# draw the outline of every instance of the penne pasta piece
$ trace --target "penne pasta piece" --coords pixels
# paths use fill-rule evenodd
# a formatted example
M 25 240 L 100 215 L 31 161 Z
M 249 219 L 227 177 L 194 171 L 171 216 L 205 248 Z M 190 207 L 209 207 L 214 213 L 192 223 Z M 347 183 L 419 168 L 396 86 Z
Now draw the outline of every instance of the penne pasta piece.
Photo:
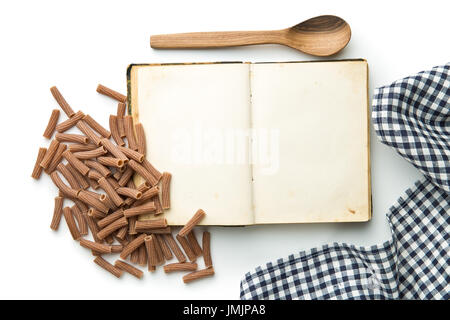
M 67 145 L 63 143 L 60 143 L 50 163 L 45 171 L 48 174 L 54 171 L 59 163 L 61 162 L 63 152 L 67 149 Z
M 97 223 L 97 225 L 101 228 L 103 228 L 115 221 L 123 217 L 123 209 L 121 208 L 116 211 L 108 215 L 104 218 L 99 220 Z
M 127 168 L 123 173 L 118 181 L 119 186 L 124 187 L 126 186 L 129 180 L 130 180 L 134 173 L 133 169 L 131 167 L 127 166 Z
M 124 125 L 124 117 L 126 113 L 126 105 L 125 103 L 121 103 L 119 102 L 117 109 L 117 122 L 119 134 L 121 138 L 127 137 L 126 136 Z
M 141 234 L 133 240 L 126 246 L 123 249 L 120 255 L 121 259 L 125 259 L 134 251 L 141 245 L 144 243 L 144 239 L 146 236 L 146 234 Z
M 85 144 L 81 144 L 75 143 L 76 144 L 71 144 L 68 146 L 68 150 L 73 153 L 77 152 L 94 150 L 94 149 L 98 148 L 98 146 L 92 143 Z
M 128 164 L 132 169 L 136 172 L 145 180 L 152 186 L 156 185 L 158 182 L 144 167 L 137 162 L 135 160 L 131 159 Z
M 91 217 L 93 216 L 88 213 L 86 216 L 86 220 L 89 228 L 92 234 L 94 241 L 98 243 L 102 243 L 104 241 L 100 239 L 99 239 L 97 235 L 99 229 L 96 222 L 95 218 Z
M 187 234 L 186 238 L 188 241 L 192 249 L 197 257 L 201 256 L 203 254 L 202 249 L 199 244 L 197 240 L 193 229 Z
M 63 152 L 63 156 L 71 165 L 83 175 L 86 176 L 89 171 L 89 168 L 82 162 L 78 159 L 68 150 L 67 150 Z
M 77 170 L 69 163 L 68 162 L 65 166 L 73 176 L 76 180 L 78 184 L 81 188 L 85 190 L 89 188 L 89 184 L 86 178 Z
M 120 186 L 117 181 L 117 179 L 116 181 L 113 177 L 110 177 L 106 178 L 106 179 L 113 188 L 115 190 L 119 188 Z
M 140 270 L 129 264 L 125 262 L 120 260 L 116 260 L 114 264 L 114 266 L 134 276 L 139 279 L 143 277 L 143 272 Z
M 76 179 L 66 167 L 64 164 L 60 163 L 59 163 L 57 167 L 57 169 L 63 176 L 69 184 L 72 189 L 76 190 L 80 190 L 80 187 Z
M 180 263 L 185 262 L 186 262 L 186 258 L 184 254 L 173 237 L 171 233 L 167 234 L 163 234 L 163 237 L 169 247 L 177 259 Z
M 123 227 L 116 232 L 115 236 L 120 239 L 123 240 L 125 239 L 128 233 L 128 226 L 125 226 Z
M 141 220 L 136 221 L 136 229 L 139 233 L 140 230 L 157 229 L 163 228 L 167 227 L 167 220 L 164 218 L 159 218 L 161 219 L 149 220 L 145 220 L 139 221 Z M 128 210 L 124 210 L 124 214 L 126 215 L 126 211 Z
M 121 151 L 121 148 L 113 144 L 110 140 L 104 138 L 102 139 L 101 140 L 101 144 L 104 146 L 107 151 L 111 153 L 114 157 L 120 159 L 124 161 L 124 165 L 128 163 L 128 159 L 126 155 Z
M 135 125 L 136 138 L 137 142 L 137 151 L 142 154 L 145 155 L 146 153 L 146 142 L 144 129 L 142 123 L 139 123 Z
M 57 141 L 62 142 L 69 142 L 83 144 L 88 144 L 89 140 L 85 135 L 74 134 L 62 133 L 56 133 L 55 138 Z
M 132 216 L 128 218 L 129 220 L 129 227 L 128 234 L 132 235 L 136 235 L 137 234 L 136 227 L 137 216 Z
M 143 244 L 137 249 L 138 253 L 138 264 L 143 267 L 147 265 L 147 253 L 146 249 L 145 244 Z
M 179 232 L 180 237 L 185 237 L 199 222 L 203 219 L 206 214 L 205 213 L 202 209 L 199 209 L 194 215 Z
M 78 191 L 71 188 L 64 183 L 59 176 L 56 170 L 50 174 L 51 179 L 53 182 L 63 194 L 69 198 L 76 198 L 78 193 Z
M 162 251 L 162 249 L 158 240 L 156 236 L 157 235 L 152 235 L 154 242 L 156 251 L 157 263 L 159 265 L 161 265 L 165 263 L 165 259 L 164 255 Z
M 134 129 L 133 120 L 132 116 L 128 115 L 124 115 L 124 127 L 126 136 L 128 143 L 128 147 L 133 150 L 137 151 L 137 144 Z
M 204 269 L 196 271 L 195 271 L 184 276 L 183 277 L 183 282 L 185 283 L 189 283 L 196 280 L 204 278 L 210 276 L 214 275 L 214 268 L 212 267 L 210 268 Z
M 170 208 L 170 188 L 171 174 L 167 172 L 162 173 L 161 186 L 161 200 L 162 208 L 166 210 Z
M 39 179 L 41 175 L 43 169 L 40 165 L 47 151 L 47 148 L 41 148 L 43 147 L 39 148 L 38 154 L 36 159 L 34 167 L 32 172 L 31 177 L 35 179 Z
M 156 208 L 153 202 L 149 202 L 140 206 L 134 207 L 129 208 L 124 210 L 124 213 L 125 217 L 137 216 L 140 215 L 154 212 Z
M 148 229 L 144 229 L 140 232 L 146 233 L 157 234 L 168 234 L 172 231 L 170 226 L 168 226 L 164 228 L 158 228 Z
M 124 153 L 125 155 L 125 156 L 138 162 L 141 163 L 143 162 L 145 157 L 144 154 L 138 152 L 128 148 L 124 147 L 118 147 L 120 151 Z
M 73 205 L 71 208 L 73 216 L 77 222 L 79 232 L 81 236 L 89 235 L 88 234 L 88 226 L 83 214 L 77 205 Z
M 86 151 L 82 151 L 74 153 L 74 156 L 79 159 L 81 160 L 85 160 L 99 157 L 104 155 L 107 153 L 106 149 L 102 146 L 92 150 Z
M 57 102 L 61 108 L 66 114 L 70 119 L 75 113 L 70 106 L 66 101 L 62 95 L 56 87 L 57 86 L 54 86 L 50 88 L 50 90 L 54 98 Z
M 111 246 L 95 242 L 94 242 L 81 238 L 80 241 L 80 245 L 85 248 L 93 250 L 98 253 L 103 254 L 107 254 L 111 253 Z
M 52 220 L 50 226 L 51 229 L 55 231 L 58 230 L 58 229 L 63 212 L 62 207 L 63 209 L 63 205 L 64 199 L 65 198 L 57 196 L 54 200 L 54 210 Z
M 95 263 L 118 278 L 120 278 L 123 272 L 122 270 L 114 266 L 107 261 L 102 258 L 101 256 L 97 256 L 94 260 L 94 264 Z
M 116 211 L 118 208 L 107 194 L 101 199 L 100 199 L 105 205 L 113 211 Z
M 159 214 L 163 213 L 162 205 L 161 204 L 159 195 L 155 195 L 153 199 L 156 208 L 155 215 L 159 215 Z
M 88 173 L 88 177 L 91 179 L 96 180 L 98 182 L 99 179 L 104 177 L 99 173 L 99 172 L 93 169 L 90 169 Z
M 111 176 L 111 172 L 108 168 L 97 161 L 90 160 L 86 160 L 85 163 L 88 167 L 94 169 L 99 172 L 102 176 L 107 177 Z
M 102 229 L 97 233 L 97 237 L 100 239 L 104 239 L 115 231 L 127 225 L 128 223 L 127 219 L 124 217 L 121 218 L 108 225 Z
M 78 112 L 68 119 L 56 125 L 56 131 L 60 133 L 62 133 L 70 129 L 76 125 L 78 121 L 82 119 L 84 117 L 84 113 L 80 111 L 78 111 Z
M 58 148 L 60 143 L 56 140 L 52 140 L 41 162 L 40 161 L 40 165 L 43 169 L 47 169 L 55 154 Z
M 144 239 L 145 246 L 147 251 L 148 262 L 147 263 L 150 271 L 151 266 L 157 266 L 159 262 L 158 261 L 157 253 L 156 249 L 155 240 L 154 238 L 151 234 L 150 236 L 146 236 Z
M 119 168 L 123 167 L 125 163 L 124 164 L 124 160 L 112 157 L 98 157 L 97 160 L 100 164 L 107 166 L 109 166 Z
M 202 243 L 202 247 L 204 263 L 207 268 L 212 267 L 212 260 L 210 248 L 210 234 L 208 231 L 204 231 L 203 234 Z
M 116 100 L 120 102 L 125 103 L 127 98 L 125 95 L 121 94 L 118 92 L 102 85 L 100 83 L 97 87 L 97 92 L 101 94 L 105 95 Z
M 102 219 L 106 217 L 105 213 L 101 212 L 98 210 L 94 208 L 90 208 L 88 211 L 88 215 L 93 217 L 94 218 L 98 219 Z
M 89 115 L 88 114 L 83 117 L 83 121 L 91 128 L 105 138 L 110 138 L 111 136 L 111 132 L 106 129 L 96 121 Z
M 123 245 L 111 245 L 111 253 L 120 253 L 123 249 Z
M 72 212 L 71 208 L 69 207 L 64 207 L 63 212 L 63 214 L 69 230 L 74 240 L 77 240 L 82 237 L 78 229 L 77 228 Z
M 50 139 L 52 136 L 54 132 L 60 115 L 60 111 L 58 109 L 54 109 L 52 112 L 50 117 L 46 128 L 43 134 L 44 137 L 48 139 Z
M 79 120 L 76 125 L 76 126 L 85 136 L 89 138 L 90 141 L 94 144 L 98 146 L 100 145 L 100 137 L 97 136 L 94 132 L 83 120 Z
M 159 234 L 154 234 L 154 235 L 158 241 L 160 247 L 165 260 L 171 260 L 173 257 L 173 255 L 170 249 L 165 241 L 163 236 Z
M 178 234 L 177 236 L 176 234 L 176 238 L 180 244 L 187 256 L 190 261 L 194 261 L 196 260 L 196 256 L 187 239 L 183 237 Z
M 114 189 L 108 181 L 103 177 L 99 179 L 98 182 L 101 188 L 105 191 L 116 206 L 120 206 L 123 204 L 123 200 L 119 195 Z
M 165 273 L 168 273 L 180 271 L 193 271 L 197 270 L 197 263 L 193 262 L 185 262 L 183 263 L 176 263 L 168 264 L 163 267 Z
M 158 183 L 162 177 L 162 175 L 148 160 L 144 158 L 143 162 L 142 163 L 143 167 L 155 178 Z
M 141 192 L 136 189 L 129 188 L 125 187 L 120 187 L 116 189 L 116 192 L 120 195 L 127 196 L 125 197 L 130 197 L 137 200 L 141 198 L 142 196 L 142 192 Z
M 101 201 L 90 194 L 85 190 L 82 190 L 78 192 L 78 194 L 77 198 L 81 201 L 94 208 L 106 214 L 108 213 L 109 209 L 106 205 L 101 202 Z
M 118 121 L 117 116 L 113 115 L 110 115 L 109 120 L 109 125 L 111 133 L 111 136 L 118 146 L 124 146 L 125 144 L 120 134 L 120 132 L 118 126 Z

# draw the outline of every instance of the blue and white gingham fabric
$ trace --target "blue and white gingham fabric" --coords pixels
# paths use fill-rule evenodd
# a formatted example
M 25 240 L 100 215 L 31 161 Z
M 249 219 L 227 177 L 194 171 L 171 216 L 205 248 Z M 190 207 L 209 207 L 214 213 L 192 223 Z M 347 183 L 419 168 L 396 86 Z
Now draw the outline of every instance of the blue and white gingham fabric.
M 449 73 L 450 63 L 395 82 L 391 85 L 375 89 L 372 116 L 375 129 L 380 140 L 394 149 L 423 173 L 424 177 L 402 195 L 387 213 L 393 238 L 379 246 L 363 247 L 337 243 L 301 252 L 256 268 L 253 272 L 247 273 L 241 283 L 241 299 L 446 299 L 450 299 L 450 238 L 449 234 L 450 196 L 450 80 Z

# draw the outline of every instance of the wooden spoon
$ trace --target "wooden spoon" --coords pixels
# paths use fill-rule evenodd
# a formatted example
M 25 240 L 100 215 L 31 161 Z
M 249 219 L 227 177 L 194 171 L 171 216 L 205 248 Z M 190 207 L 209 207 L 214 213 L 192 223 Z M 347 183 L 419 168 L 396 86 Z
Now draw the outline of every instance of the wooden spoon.
M 186 33 L 159 35 L 153 35 L 150 39 L 151 48 L 170 49 L 195 48 L 211 48 L 246 45 L 261 44 L 280 44 L 285 45 L 306 53 L 317 56 L 330 56 L 342 50 L 347 44 L 351 37 L 351 31 L 350 27 L 346 21 L 339 17 L 331 15 L 321 15 L 323 16 L 314 17 L 287 29 L 268 31 L 243 31 L 221 32 L 208 32 Z

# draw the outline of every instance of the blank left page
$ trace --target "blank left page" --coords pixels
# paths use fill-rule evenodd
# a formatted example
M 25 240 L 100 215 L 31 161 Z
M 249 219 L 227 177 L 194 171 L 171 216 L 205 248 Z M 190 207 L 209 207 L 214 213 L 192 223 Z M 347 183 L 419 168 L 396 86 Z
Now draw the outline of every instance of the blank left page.
M 247 162 L 229 161 L 230 151 L 226 148 L 227 132 L 248 131 L 250 123 L 249 65 L 240 63 L 225 64 L 153 65 L 133 66 L 130 72 L 131 106 L 133 117 L 143 124 L 147 141 L 147 158 L 160 172 L 167 171 L 172 174 L 171 187 L 171 207 L 164 215 L 170 225 L 184 225 L 200 207 L 208 214 L 201 224 L 206 225 L 244 225 L 253 224 L 251 188 L 251 168 Z

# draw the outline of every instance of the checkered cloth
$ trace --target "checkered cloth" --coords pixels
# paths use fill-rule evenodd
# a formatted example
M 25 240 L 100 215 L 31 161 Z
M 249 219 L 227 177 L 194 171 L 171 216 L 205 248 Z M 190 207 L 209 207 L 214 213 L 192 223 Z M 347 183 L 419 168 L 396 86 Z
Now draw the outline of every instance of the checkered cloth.
M 393 238 L 379 246 L 363 247 L 337 243 L 306 251 L 257 267 L 255 271 L 247 273 L 241 283 L 241 299 L 446 299 L 450 299 L 450 273 L 449 262 L 450 238 L 449 234 L 450 192 L 450 89 L 449 64 L 398 81 L 375 90 L 372 116 L 376 133 L 382 142 L 393 147 L 396 151 L 420 170 L 426 176 L 406 191 L 389 210 L 387 214 Z

